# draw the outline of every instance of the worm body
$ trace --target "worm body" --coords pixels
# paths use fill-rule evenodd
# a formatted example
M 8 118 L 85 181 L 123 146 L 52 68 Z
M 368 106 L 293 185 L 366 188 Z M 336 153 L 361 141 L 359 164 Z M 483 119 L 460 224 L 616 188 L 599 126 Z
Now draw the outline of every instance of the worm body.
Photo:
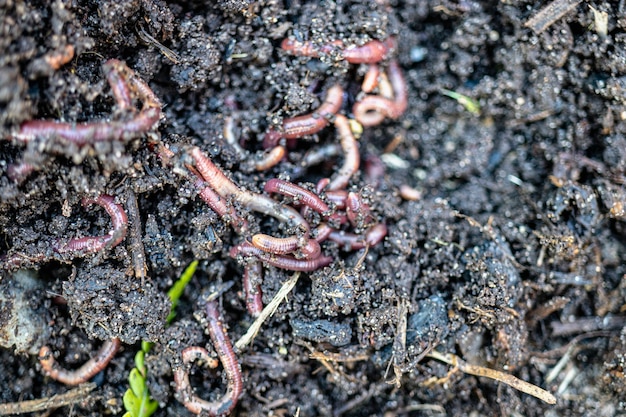
M 14 136 L 16 140 L 27 142 L 37 137 L 48 139 L 57 137 L 75 144 L 80 147 L 98 142 L 114 140 L 127 140 L 135 137 L 149 130 L 159 121 L 161 113 L 161 105 L 156 96 L 145 82 L 135 75 L 123 62 L 113 59 L 107 61 L 103 66 L 104 71 L 118 105 L 122 109 L 132 108 L 131 90 L 135 92 L 138 98 L 144 102 L 142 108 L 138 113 L 133 109 L 134 116 L 126 121 L 118 121 L 114 122 L 104 121 L 81 123 L 69 123 L 53 121 L 37 120 L 26 122 Z
M 332 258 L 325 256 L 319 256 L 313 259 L 299 259 L 286 255 L 275 255 L 264 251 L 244 242 L 241 244 L 231 248 L 230 253 L 231 257 L 235 257 L 238 255 L 255 257 L 268 264 L 279 268 L 294 271 L 307 272 L 311 272 L 328 265 L 332 262 Z
M 327 189 L 332 191 L 344 189 L 348 184 L 352 176 L 358 171 L 360 163 L 360 159 L 357 142 L 351 129 L 348 121 L 346 117 L 342 115 L 337 115 L 335 121 L 335 125 L 339 133 L 341 144 L 344 154 L 344 163 L 335 176 L 327 186 Z
M 340 85 L 335 85 L 328 90 L 325 101 L 312 113 L 285 119 L 282 125 L 282 131 L 277 131 L 272 129 L 266 134 L 263 144 L 264 148 L 270 148 L 276 146 L 281 138 L 290 139 L 297 139 L 317 132 L 330 124 L 329 119 L 339 111 L 343 102 L 343 89 Z
M 48 346 L 44 346 L 40 349 L 39 356 L 39 360 L 43 370 L 52 378 L 67 385 L 78 385 L 88 381 L 105 368 L 118 351 L 121 345 L 120 339 L 114 338 L 105 342 L 95 356 L 90 359 L 77 370 L 71 371 L 60 367 L 54 358 L 51 350 Z
M 88 206 L 93 204 L 97 204 L 105 209 L 111 218 L 113 228 L 107 235 L 101 236 L 91 236 L 71 239 L 64 243 L 57 243 L 53 250 L 61 254 L 72 253 L 76 253 L 78 256 L 102 251 L 107 247 L 111 248 L 119 244 L 125 238 L 128 224 L 128 218 L 122 206 L 114 202 L 114 197 L 102 194 L 95 199 L 85 198 L 82 201 L 83 206 Z
M 258 260 L 245 265 L 243 280 L 243 286 L 245 294 L 246 306 L 248 313 L 254 317 L 258 317 L 263 309 L 261 282 L 262 282 L 263 276 L 262 264 Z
M 211 416 L 223 416 L 229 414 L 235 407 L 239 397 L 243 391 L 243 383 L 240 366 L 232 346 L 230 339 L 224 330 L 223 324 L 215 301 L 210 301 L 206 307 L 209 336 L 223 366 L 228 382 L 227 392 L 217 400 L 209 402 L 198 397 L 193 394 L 189 378 L 188 370 L 183 367 L 174 371 L 174 377 L 177 391 L 181 401 L 189 411 L 195 414 L 205 414 Z M 207 363 L 209 367 L 216 368 L 217 364 L 204 348 L 195 346 L 184 349 L 182 353 L 183 364 L 187 365 L 196 360 L 201 359 Z

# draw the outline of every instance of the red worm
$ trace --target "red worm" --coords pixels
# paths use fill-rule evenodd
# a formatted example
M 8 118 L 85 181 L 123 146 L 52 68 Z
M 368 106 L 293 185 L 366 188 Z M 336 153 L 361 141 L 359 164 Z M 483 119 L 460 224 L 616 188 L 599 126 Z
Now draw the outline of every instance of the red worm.
M 67 385 L 78 385 L 89 380 L 105 368 L 115 355 L 119 349 L 121 345 L 120 339 L 114 338 L 104 342 L 101 348 L 95 356 L 89 360 L 78 369 L 73 371 L 66 370 L 58 365 L 53 356 L 51 349 L 47 346 L 43 346 L 40 350 L 38 358 L 43 369 L 50 377 L 58 381 Z
M 7 176 L 13 181 L 18 184 L 24 181 L 36 168 L 36 166 L 30 163 L 23 162 L 15 164 L 10 164 L 7 168 Z
M 202 152 L 199 148 L 195 147 L 191 151 L 191 155 L 194 159 L 196 167 L 204 179 L 213 190 L 219 195 L 225 198 L 233 198 L 241 204 L 251 210 L 274 217 L 280 221 L 296 226 L 308 233 L 310 229 L 308 222 L 294 209 L 279 203 L 266 196 L 241 189 L 233 182 L 207 157 Z
M 262 293 L 261 284 L 263 277 L 262 263 L 258 261 L 253 262 L 249 263 L 245 266 L 243 280 L 243 286 L 245 294 L 245 301 L 247 310 L 250 315 L 257 318 L 263 310 Z
M 370 93 L 378 86 L 380 74 L 380 69 L 378 65 L 374 64 L 369 65 L 367 72 L 364 77 L 363 82 L 362 80 L 361 90 L 366 93 Z
M 357 142 L 351 129 L 348 121 L 346 117 L 342 115 L 337 115 L 335 119 L 335 125 L 339 133 L 341 144 L 344 154 L 344 163 L 335 176 L 330 182 L 327 187 L 327 189 L 332 191 L 345 189 L 353 175 L 358 171 L 360 163 L 360 159 Z
M 237 233 L 242 234 L 248 229 L 248 225 L 247 221 L 239 216 L 233 206 L 227 204 L 226 199 L 217 194 L 212 188 L 206 185 L 200 174 L 192 167 L 188 166 L 186 167 L 199 178 L 195 181 L 195 186 L 199 190 L 198 194 L 204 202 L 223 219 L 233 227 Z
M 321 252 L 321 249 L 317 241 L 304 237 L 292 236 L 285 238 L 277 238 L 263 234 L 255 234 L 252 238 L 252 245 L 257 248 L 269 253 L 277 255 L 284 255 L 299 252 L 302 256 L 303 259 L 314 259 L 320 256 Z
M 231 257 L 236 257 L 237 255 L 248 256 L 253 256 L 270 265 L 287 270 L 305 272 L 311 272 L 328 265 L 332 262 L 332 257 L 320 256 L 314 259 L 305 260 L 292 257 L 285 255 L 274 255 L 257 248 L 246 242 L 231 248 L 230 253 Z
M 277 193 L 294 199 L 294 203 L 301 204 L 307 206 L 321 214 L 327 213 L 330 209 L 328 205 L 313 193 L 297 185 L 285 180 L 275 178 L 268 180 L 264 187 L 264 190 L 269 193 Z
M 53 249 L 58 253 L 64 254 L 76 252 L 78 256 L 98 252 L 108 247 L 111 248 L 119 244 L 125 238 L 128 224 L 128 218 L 122 206 L 114 202 L 114 197 L 107 195 L 102 195 L 94 199 L 84 198 L 82 201 L 83 206 L 88 206 L 92 204 L 98 204 L 106 210 L 112 220 L 113 228 L 107 235 L 101 236 L 91 236 L 80 238 L 75 238 L 65 242 L 57 243 Z
M 349 192 L 346 201 L 346 214 L 348 219 L 353 226 L 359 228 L 365 227 L 372 224 L 374 221 L 368 204 L 364 202 L 362 198 L 357 193 Z
M 319 108 L 312 113 L 291 118 L 284 119 L 281 131 L 277 131 L 272 128 L 265 136 L 263 144 L 264 148 L 270 148 L 276 146 L 281 138 L 290 139 L 296 139 L 316 133 L 325 127 L 330 123 L 329 118 L 333 117 L 340 109 L 343 101 L 343 89 L 340 85 L 335 85 L 329 89 L 325 100 Z
M 255 161 L 255 167 L 257 171 L 265 171 L 272 168 L 280 162 L 285 156 L 287 152 L 285 147 L 279 145 L 274 147 L 263 155 L 263 156 Z
M 297 56 L 301 56 L 318 57 L 323 54 L 328 54 L 335 50 L 339 51 L 343 59 L 352 64 L 360 64 L 362 63 L 371 64 L 379 62 L 386 58 L 395 43 L 393 38 L 388 38 L 386 41 L 374 40 L 367 42 L 361 46 L 353 45 L 345 47 L 343 42 L 338 40 L 319 46 L 310 41 L 299 41 L 287 38 L 282 41 L 281 48 L 287 52 Z
M 123 108 L 132 107 L 128 89 L 132 89 L 143 102 L 142 109 L 129 120 L 110 122 L 68 123 L 53 121 L 37 120 L 24 123 L 14 138 L 23 142 L 27 142 L 37 137 L 48 139 L 57 137 L 80 146 L 103 141 L 116 140 L 127 140 L 149 130 L 159 121 L 161 113 L 161 105 L 155 94 L 151 91 L 147 84 L 133 73 L 125 64 L 117 60 L 108 60 L 103 66 L 105 72 L 119 106 Z
M 174 371 L 174 377 L 177 391 L 181 397 L 181 401 L 189 411 L 195 414 L 200 414 L 204 413 L 210 416 L 223 416 L 229 414 L 235 407 L 239 397 L 243 391 L 243 383 L 240 365 L 232 346 L 230 339 L 226 333 L 215 301 L 210 301 L 206 307 L 209 335 L 222 365 L 228 381 L 227 392 L 219 399 L 210 402 L 193 395 L 188 372 L 184 367 Z M 208 363 L 211 368 L 217 366 L 206 350 L 199 347 L 189 347 L 182 352 L 183 363 L 186 365 L 198 359 L 202 359 Z
M 364 235 L 357 235 L 357 234 L 340 231 L 332 231 L 329 236 L 328 239 L 340 245 L 346 251 L 358 250 L 369 246 L 370 247 L 380 243 L 387 233 L 387 227 L 383 224 L 377 224 L 368 229 Z
M 393 119 L 399 118 L 405 111 L 408 105 L 408 95 L 406 83 L 403 76 L 400 68 L 396 61 L 392 60 L 389 64 L 388 73 L 394 95 L 394 99 L 391 99 L 377 95 L 369 95 L 358 101 L 353 106 L 353 113 L 357 121 L 367 127 L 379 124 L 387 117 Z

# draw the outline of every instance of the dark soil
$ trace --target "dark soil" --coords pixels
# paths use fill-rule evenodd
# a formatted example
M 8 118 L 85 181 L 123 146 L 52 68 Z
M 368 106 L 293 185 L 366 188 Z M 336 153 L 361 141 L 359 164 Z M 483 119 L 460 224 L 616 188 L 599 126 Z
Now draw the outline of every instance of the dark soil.
M 338 39 L 353 45 L 397 35 L 397 57 L 409 85 L 409 108 L 400 119 L 365 129 L 359 141 L 363 172 L 349 187 L 366 194 L 376 217 L 390 228 L 383 244 L 352 252 L 324 242 L 322 250 L 335 258 L 331 266 L 302 276 L 293 292 L 265 324 L 251 346 L 240 352 L 245 391 L 232 415 L 323 416 L 519 415 L 530 416 L 610 416 L 626 414 L 625 364 L 626 256 L 626 7 L 623 1 L 554 1 L 570 11 L 548 15 L 544 24 L 529 21 L 549 2 L 517 1 L 263 1 L 169 2 L 161 0 L 54 2 L 0 0 L 0 254 L 27 256 L 23 266 L 38 272 L 35 278 L 4 265 L 0 287 L 0 359 L 0 403 L 28 400 L 64 393 L 68 388 L 43 375 L 36 355 L 43 343 L 51 346 L 58 360 L 70 369 L 86 361 L 107 338 L 121 337 L 124 348 L 95 380 L 99 385 L 87 400 L 73 406 L 72 415 L 96 416 L 123 413 L 122 398 L 141 339 L 156 342 L 147 358 L 150 391 L 161 406 L 156 415 L 181 416 L 190 414 L 175 398 L 171 366 L 185 346 L 212 346 L 203 326 L 203 295 L 230 286 L 219 300 L 229 336 L 238 341 L 253 320 L 246 311 L 241 281 L 244 267 L 228 255 L 229 249 L 244 240 L 200 199 L 193 184 L 158 158 L 154 145 L 161 142 L 175 151 L 197 144 L 238 184 L 260 193 L 266 180 L 279 176 L 307 185 L 331 175 L 343 161 L 341 155 L 305 169 L 299 164 L 306 152 L 337 140 L 332 126 L 302 142 L 274 169 L 259 174 L 223 137 L 225 120 L 234 119 L 236 135 L 251 155 L 260 149 L 264 133 L 287 117 L 312 112 L 335 82 L 345 87 L 347 103 L 354 102 L 365 68 L 325 55 L 315 58 L 289 56 L 279 46 L 288 35 L 323 43 Z M 22 122 L 35 119 L 83 122 L 119 117 L 101 66 L 109 58 L 122 60 L 148 83 L 165 106 L 159 128 L 128 142 L 107 142 L 81 148 L 57 141 L 32 141 L 26 146 L 12 138 Z M 148 276 L 142 281 L 133 275 L 131 238 L 94 256 L 63 257 L 51 250 L 55 243 L 79 236 L 106 234 L 112 220 L 101 207 L 82 208 L 81 199 L 110 193 L 126 208 L 130 189 L 137 195 Z M 432 349 L 457 355 L 470 364 L 501 370 L 553 392 L 559 401 L 553 406 L 492 380 L 449 371 L 453 368 L 423 355 Z M 201 264 L 180 302 L 172 326 L 165 328 L 168 289 L 194 258 Z M 201 397 L 214 398 L 226 390 L 222 375 L 198 369 L 191 381 Z M 267 305 L 291 272 L 265 265 L 264 301 Z M 249 214 L 253 229 L 281 235 L 277 221 Z M 9 179 L 8 168 L 24 162 L 36 168 L 22 181 Z M 70 45 L 76 49 L 72 60 L 56 69 L 49 63 Z M 479 103 L 479 112 L 472 112 L 445 92 L 457 92 Z M 398 189 L 407 185 L 419 191 L 419 200 L 404 200 Z M 596 20 L 603 11 L 609 14 L 606 35 Z M 341 361 L 313 359 L 312 352 L 341 357 Z M 69 408 L 61 408 L 53 415 L 69 415 Z

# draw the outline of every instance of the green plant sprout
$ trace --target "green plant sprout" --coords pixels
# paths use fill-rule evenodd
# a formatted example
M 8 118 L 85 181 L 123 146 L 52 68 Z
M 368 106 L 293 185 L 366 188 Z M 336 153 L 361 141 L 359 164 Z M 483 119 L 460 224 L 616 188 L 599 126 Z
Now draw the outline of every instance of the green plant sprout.
M 479 103 L 475 100 L 469 97 L 454 91 L 449 90 L 445 89 L 441 89 L 441 93 L 455 100 L 465 108 L 466 110 L 475 115 L 480 115 L 480 107 Z
M 128 379 L 130 388 L 125 393 L 123 397 L 123 402 L 126 412 L 123 417 L 150 417 L 158 408 L 158 402 L 151 398 L 148 386 L 146 385 L 147 373 L 147 369 L 144 362 L 145 356 L 154 344 L 150 342 L 142 341 L 141 348 L 136 354 L 134 359 L 135 363 L 135 367 L 130 371 Z M 175 309 L 182 294 L 186 286 L 190 281 L 198 266 L 198 262 L 196 259 L 185 269 L 181 276 L 173 285 L 168 292 L 168 296 L 171 302 L 170 312 L 166 319 L 166 326 L 170 324 L 175 317 Z

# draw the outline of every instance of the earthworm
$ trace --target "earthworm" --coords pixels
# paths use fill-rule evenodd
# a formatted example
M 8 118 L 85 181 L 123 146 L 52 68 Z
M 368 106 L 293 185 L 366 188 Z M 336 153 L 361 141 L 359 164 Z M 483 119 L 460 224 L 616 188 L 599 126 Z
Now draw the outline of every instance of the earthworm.
M 119 106 L 123 108 L 129 107 L 130 101 L 128 90 L 132 89 L 143 102 L 142 109 L 129 120 L 125 121 L 108 121 L 81 123 L 68 123 L 55 121 L 39 120 L 30 121 L 23 124 L 20 129 L 13 137 L 17 140 L 27 142 L 39 137 L 48 139 L 57 137 L 80 146 L 103 141 L 116 140 L 127 140 L 149 130 L 159 121 L 161 113 L 161 106 L 156 96 L 145 82 L 138 77 L 121 61 L 110 59 L 102 65 Z M 123 83 L 128 83 L 127 87 L 123 87 Z
M 333 157 L 338 155 L 340 151 L 340 146 L 336 143 L 329 143 L 324 145 L 317 147 L 307 152 L 300 163 L 300 166 L 307 167 L 319 164 L 324 162 Z
M 361 85 L 361 90 L 366 93 L 370 93 L 378 86 L 380 74 L 380 70 L 379 66 L 375 64 L 370 64 Z
M 370 247 L 380 243 L 387 233 L 387 226 L 381 223 L 373 226 L 366 231 L 364 235 L 359 235 L 342 231 L 333 230 L 329 235 L 328 239 L 340 245 L 345 250 L 349 251 L 361 249 L 370 246 Z
M 310 229 L 308 222 L 294 209 L 279 203 L 266 196 L 241 189 L 233 182 L 207 157 L 202 152 L 199 148 L 195 147 L 191 149 L 191 155 L 195 161 L 196 167 L 209 186 L 219 195 L 225 198 L 232 198 L 244 206 L 254 211 L 271 216 L 280 221 L 299 227 L 308 233 Z
M 301 204 L 307 206 L 321 214 L 327 213 L 330 209 L 328 205 L 313 193 L 297 185 L 285 180 L 275 178 L 268 180 L 264 187 L 264 190 L 269 193 L 277 193 L 294 199 L 294 203 Z
M 334 230 L 331 226 L 326 223 L 322 223 L 316 227 L 313 231 L 312 234 L 314 239 L 319 243 L 320 243 L 326 240 Z
M 272 168 L 280 162 L 285 156 L 287 152 L 285 147 L 279 145 L 272 148 L 268 151 L 264 153 L 262 157 L 258 158 L 255 162 L 255 169 L 258 171 L 265 171 Z
M 297 252 L 298 250 L 302 255 L 302 259 L 314 259 L 320 256 L 321 252 L 321 249 L 317 241 L 304 237 L 292 236 L 285 238 L 275 238 L 275 237 L 263 234 L 254 234 L 251 240 L 254 247 L 275 255 L 284 255 Z
M 127 78 L 127 75 L 123 68 L 117 60 L 110 60 L 103 65 L 103 69 L 117 105 L 122 109 L 132 108 L 133 103 L 130 88 Z
M 389 61 L 388 73 L 394 95 L 393 99 L 377 95 L 369 95 L 358 101 L 353 106 L 353 113 L 357 121 L 364 126 L 373 126 L 381 123 L 385 117 L 396 119 L 400 117 L 406 110 L 408 103 L 408 96 L 406 83 L 401 70 L 396 60 Z
M 244 269 L 243 284 L 245 295 L 245 302 L 248 313 L 254 317 L 258 317 L 263 309 L 261 282 L 263 278 L 263 274 L 262 263 L 259 261 L 254 261 L 247 264 Z
M 305 272 L 311 272 L 328 265 L 332 262 L 332 257 L 320 256 L 314 259 L 299 259 L 286 255 L 274 255 L 257 248 L 246 242 L 245 242 L 230 249 L 230 253 L 231 257 L 236 257 L 237 255 L 248 256 L 253 256 L 270 265 L 287 270 Z
M 52 378 L 67 385 L 78 385 L 89 380 L 105 368 L 115 355 L 121 346 L 121 342 L 119 338 L 114 338 L 105 341 L 100 350 L 77 370 L 70 371 L 59 366 L 54 358 L 51 350 L 48 346 L 44 346 L 40 349 L 38 358 L 43 370 Z
M 295 204 L 301 204 L 305 206 L 302 212 L 303 216 L 306 216 L 306 208 L 309 208 L 317 212 L 334 223 L 339 224 L 345 223 L 346 219 L 345 215 L 338 213 L 331 213 L 330 207 L 322 200 L 318 196 L 302 187 L 287 181 L 276 179 L 270 179 L 265 185 L 264 190 L 269 193 L 276 193 L 293 198 Z
M 218 310 L 216 301 L 209 301 L 206 307 L 209 335 L 222 365 L 228 381 L 227 392 L 217 400 L 209 402 L 193 395 L 188 372 L 184 367 L 174 370 L 174 377 L 177 391 L 181 397 L 181 401 L 189 411 L 195 414 L 205 413 L 211 416 L 221 416 L 229 414 L 235 407 L 239 397 L 243 391 L 243 383 L 240 366 L 232 346 L 230 339 L 226 333 Z M 198 359 L 202 359 L 213 368 L 217 367 L 215 360 L 211 358 L 206 350 L 200 347 L 190 347 L 183 350 L 182 355 L 183 364 L 186 365 Z
M 13 181 L 18 184 L 23 182 L 31 173 L 35 171 L 36 166 L 30 163 L 24 162 L 14 164 L 10 164 L 7 168 L 7 176 Z
M 301 56 L 318 57 L 322 54 L 326 54 L 338 49 L 340 53 L 341 57 L 351 64 L 371 64 L 379 62 L 386 58 L 391 49 L 393 48 L 394 42 L 393 38 L 389 38 L 385 41 L 375 40 L 370 41 L 360 46 L 352 45 L 345 47 L 343 42 L 338 40 L 319 46 L 310 41 L 298 41 L 294 39 L 285 38 L 281 44 L 281 48 L 292 55 Z
M 92 204 L 97 204 L 105 209 L 111 218 L 113 226 L 112 230 L 106 235 L 100 236 L 90 236 L 79 238 L 73 238 L 66 242 L 57 243 L 53 248 L 57 253 L 63 254 L 75 252 L 79 255 L 82 255 L 99 252 L 107 247 L 111 248 L 119 244 L 125 238 L 128 224 L 128 218 L 122 206 L 114 202 L 114 197 L 102 194 L 95 199 L 87 198 L 83 198 L 82 203 L 83 206 L 88 206 Z
M 374 222 L 373 218 L 370 211 L 369 205 L 365 203 L 359 194 L 353 192 L 349 192 L 346 201 L 346 214 L 349 221 L 353 226 L 358 228 L 369 225 Z
M 200 173 L 191 167 L 187 166 L 188 169 L 198 177 L 195 182 L 195 185 L 198 190 L 198 194 L 205 203 L 223 219 L 234 228 L 237 233 L 240 234 L 244 233 L 248 228 L 248 222 L 240 216 L 238 214 L 233 205 L 228 205 L 225 198 L 216 193 L 210 186 L 207 186 Z
M 307 135 L 311 135 L 319 131 L 330 124 L 329 119 L 333 117 L 340 109 L 343 101 L 343 90 L 341 86 L 337 84 L 331 87 L 328 91 L 325 101 L 312 113 L 285 119 L 284 118 L 281 131 L 278 131 L 273 128 L 269 130 L 264 139 L 263 145 L 266 149 L 276 146 L 281 138 L 290 139 L 297 139 Z
M 346 117 L 342 115 L 337 115 L 335 119 L 335 125 L 339 133 L 341 145 L 344 153 L 344 163 L 335 176 L 330 182 L 326 188 L 331 191 L 345 189 L 351 178 L 359 169 L 360 159 L 357 142 L 353 134 L 348 121 Z
M 73 45 L 69 44 L 63 48 L 58 50 L 53 53 L 48 55 L 44 58 L 47 63 L 52 69 L 57 70 L 67 63 L 71 61 L 74 57 L 75 49 Z
M 257 171 L 265 171 L 277 165 L 285 156 L 287 152 L 285 146 L 275 146 L 260 156 L 255 156 L 254 166 Z M 234 119 L 231 115 L 224 118 L 223 135 L 227 143 L 232 146 L 237 153 L 241 159 L 249 158 L 250 153 L 241 146 L 235 136 L 234 130 L 235 126 Z

